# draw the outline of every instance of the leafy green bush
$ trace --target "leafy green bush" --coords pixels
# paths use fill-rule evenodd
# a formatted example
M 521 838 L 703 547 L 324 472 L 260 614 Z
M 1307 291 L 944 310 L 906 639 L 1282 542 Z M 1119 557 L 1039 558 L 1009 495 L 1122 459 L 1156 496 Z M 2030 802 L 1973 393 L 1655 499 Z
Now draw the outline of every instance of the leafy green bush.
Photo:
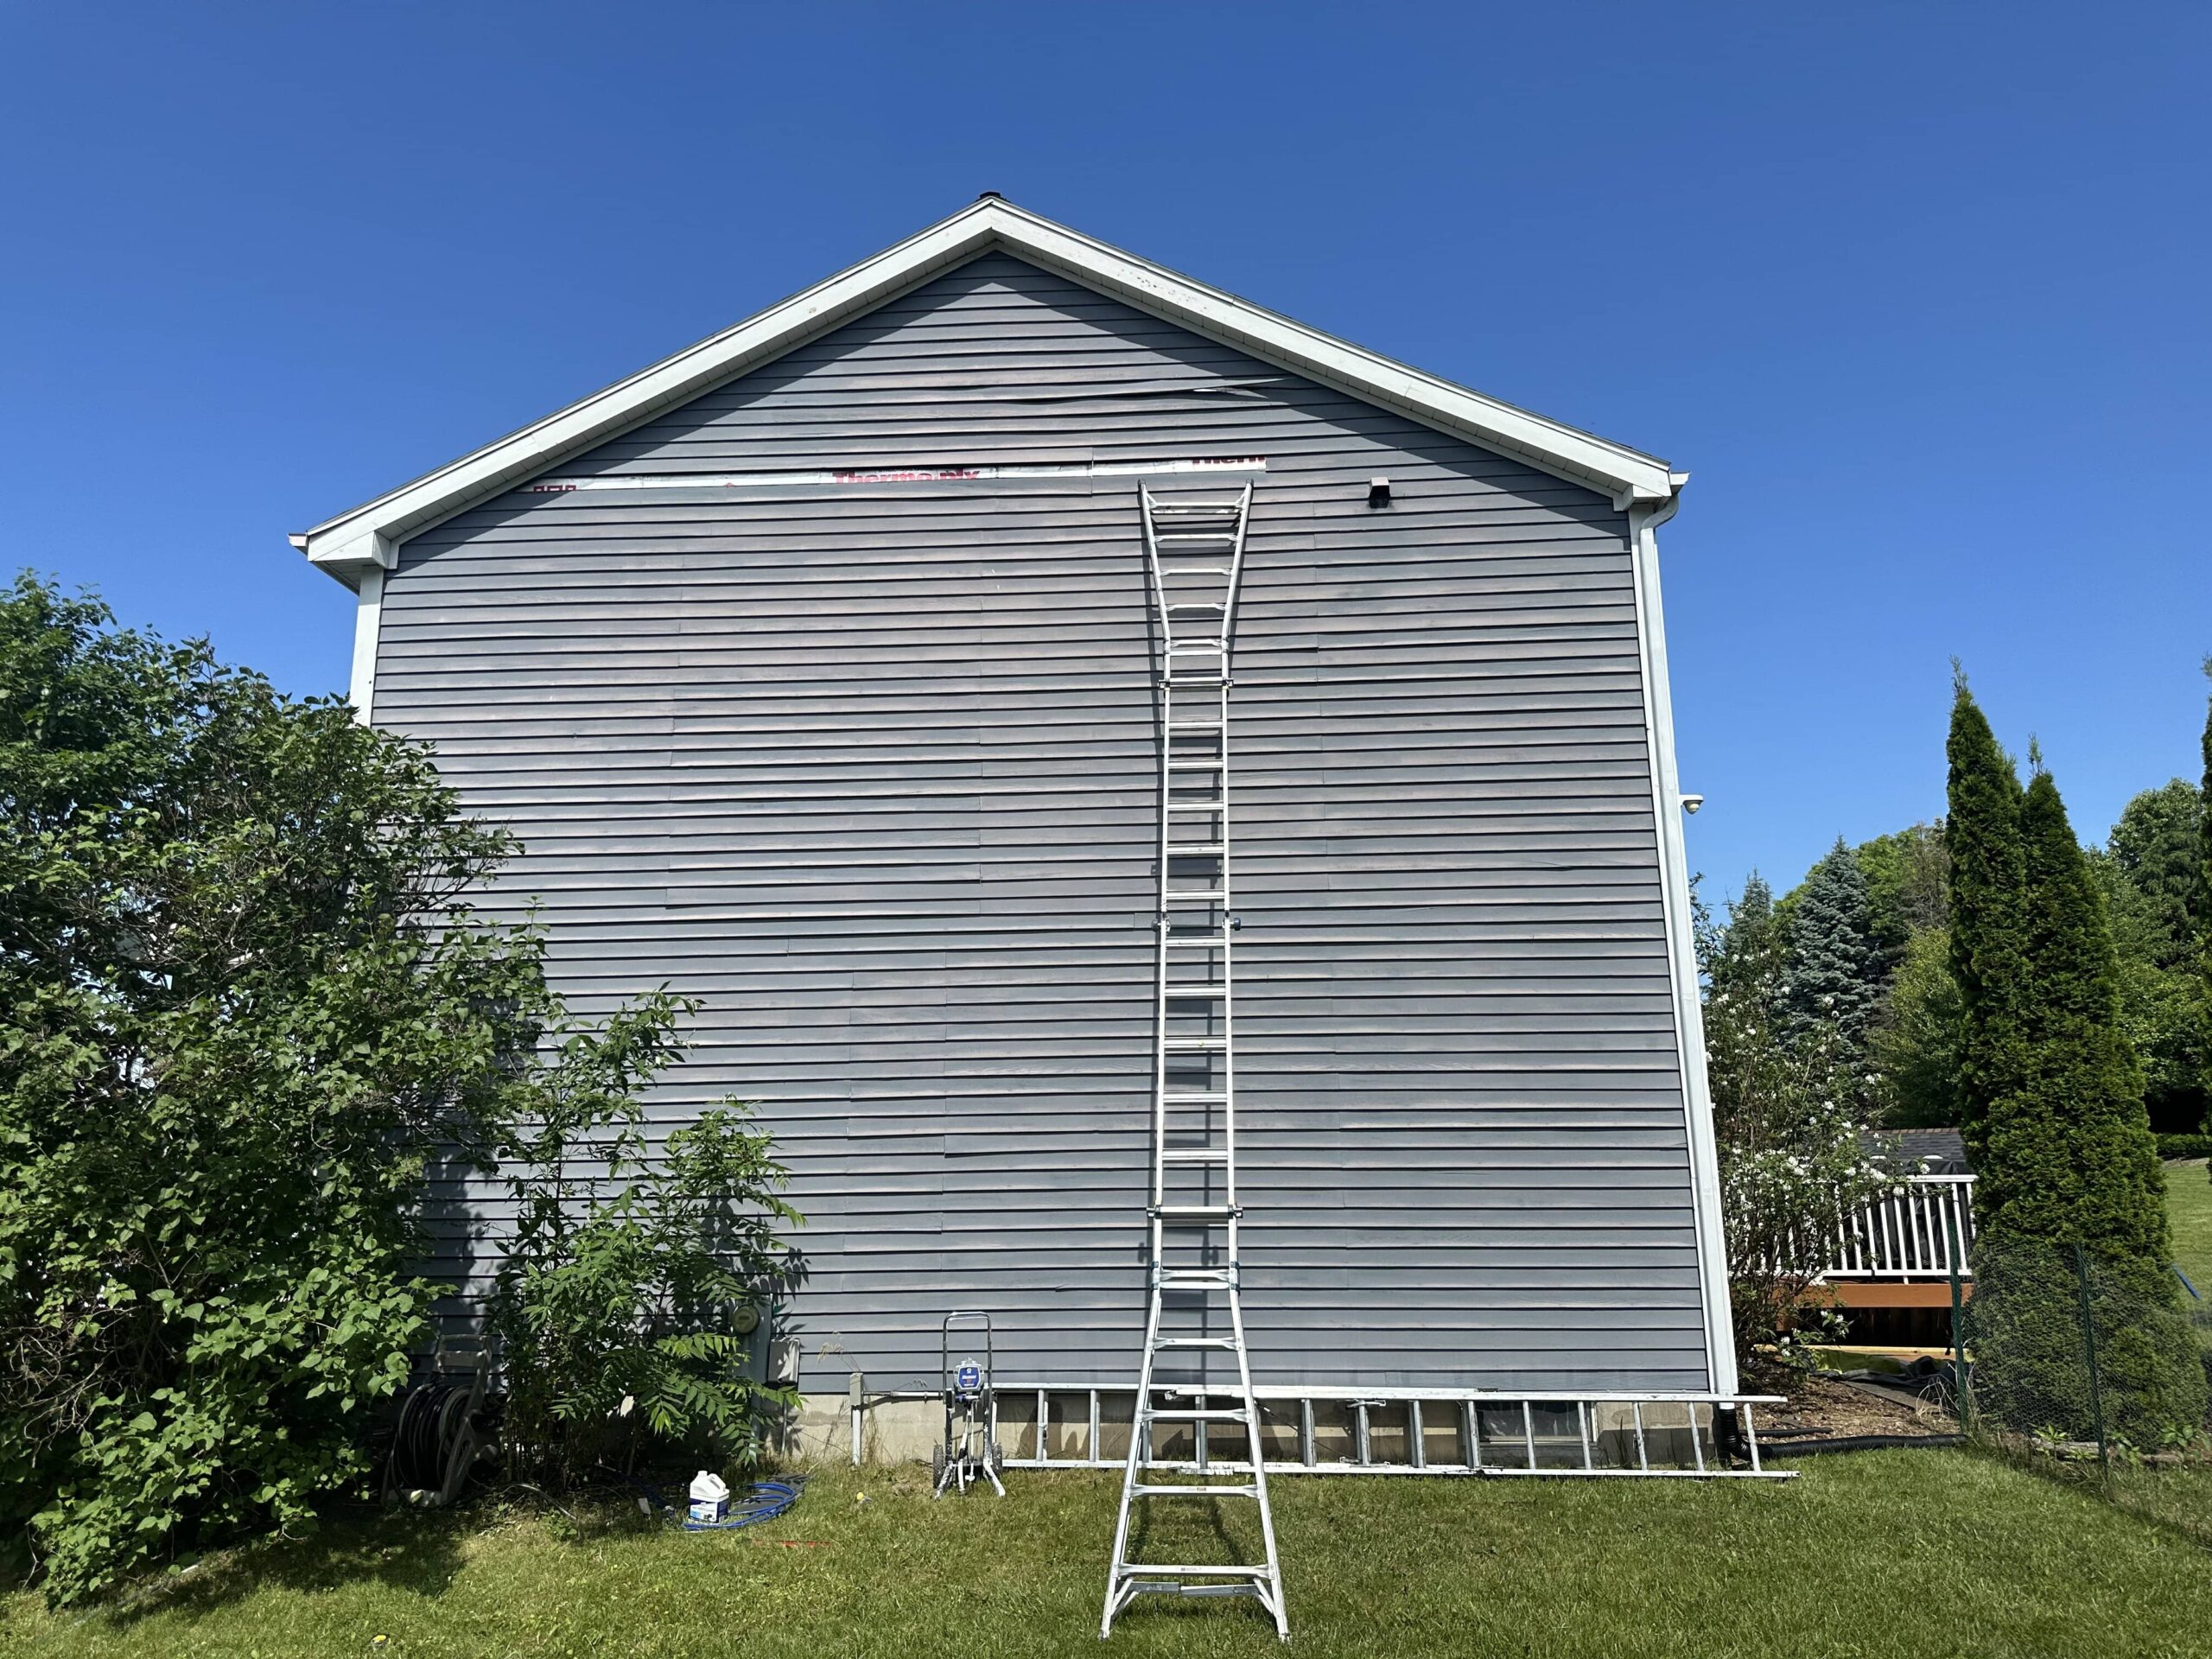
M 341 702 L 287 700 L 256 676 L 218 666 L 204 642 L 174 645 L 115 627 L 105 608 L 25 576 L 0 594 L 0 1535 L 26 1535 L 49 1598 L 77 1600 L 145 1566 L 250 1532 L 310 1525 L 315 1500 L 363 1477 L 366 1412 L 402 1385 L 423 1334 L 429 1288 L 408 1274 L 427 1169 L 484 1162 L 509 1126 L 637 1085 L 640 1058 L 663 1055 L 677 1005 L 656 998 L 597 1030 L 575 1024 L 545 984 L 539 938 L 480 918 L 463 895 L 513 849 L 504 834 L 462 817 L 423 747 L 363 728 Z
M 518 1232 L 499 1271 L 493 1318 L 509 1391 L 505 1435 L 512 1465 L 561 1483 L 616 1460 L 626 1470 L 645 1436 L 693 1443 L 726 1461 L 751 1461 L 770 1421 L 797 1403 L 795 1390 L 766 1387 L 747 1366 L 748 1338 L 766 1343 L 765 1314 L 791 1263 L 775 1225 L 801 1219 L 777 1194 L 785 1173 L 770 1157 L 768 1135 L 747 1128 L 742 1107 L 714 1109 L 668 1136 L 664 1158 L 656 1166 L 632 1096 L 621 1089 L 565 1098 L 518 1147 L 511 1186 L 518 1204 Z
M 2157 1135 L 2156 1140 L 2158 1157 L 2163 1160 L 2196 1160 L 2212 1159 L 2212 1135 L 2198 1134 L 2189 1135 L 2169 1134 Z

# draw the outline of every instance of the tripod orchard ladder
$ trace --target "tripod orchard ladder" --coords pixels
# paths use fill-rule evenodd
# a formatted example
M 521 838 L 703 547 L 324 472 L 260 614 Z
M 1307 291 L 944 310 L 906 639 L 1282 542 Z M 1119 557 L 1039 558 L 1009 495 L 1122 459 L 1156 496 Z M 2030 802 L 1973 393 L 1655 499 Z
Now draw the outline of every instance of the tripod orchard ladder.
M 1256 1598 L 1286 1640 L 1288 1629 L 1265 1473 L 1260 1408 L 1253 1392 L 1241 1310 L 1232 997 L 1229 710 L 1235 619 L 1253 489 L 1249 483 L 1236 493 L 1161 498 L 1143 486 L 1140 499 L 1150 592 L 1161 654 L 1158 937 L 1148 1224 L 1148 1296 L 1144 1344 L 1100 1636 L 1140 1594 Z M 1249 1500 L 1256 1506 L 1264 1562 L 1140 1562 L 1130 1560 L 1133 1510 L 1139 1503 L 1187 1503 L 1214 1499 Z M 1210 1425 L 1241 1433 L 1240 1454 L 1228 1460 L 1209 1459 Z M 1155 1427 L 1177 1438 L 1187 1433 L 1193 1456 L 1166 1458 L 1155 1452 Z M 1205 1374 L 1209 1354 L 1233 1359 L 1235 1379 Z

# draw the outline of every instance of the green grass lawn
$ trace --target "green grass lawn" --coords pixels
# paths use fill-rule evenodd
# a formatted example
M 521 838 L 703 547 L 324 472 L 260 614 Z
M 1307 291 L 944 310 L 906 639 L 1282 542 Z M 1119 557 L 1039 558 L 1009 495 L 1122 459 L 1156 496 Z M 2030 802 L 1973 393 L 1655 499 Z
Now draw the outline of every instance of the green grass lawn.
M 1711 1656 L 1842 1655 L 2202 1656 L 2212 1643 L 2212 1555 L 2088 1495 L 1964 1452 L 1891 1452 L 1809 1459 L 1794 1483 L 1282 1478 L 1275 1499 L 1297 1653 L 1325 1655 Z M 133 1613 L 48 1614 L 28 1595 L 0 1602 L 0 1651 L 15 1656 L 391 1656 L 759 1655 L 763 1658 L 1092 1654 L 1116 1484 L 1109 1474 L 1014 1472 L 1007 1498 L 930 1501 L 919 1470 L 831 1471 L 779 1522 L 732 1535 L 646 1531 L 634 1517 L 581 1526 L 553 1515 L 399 1516 L 338 1527 L 315 1542 L 244 1553 L 142 1602 Z M 1125 1618 L 1112 1647 L 1131 1654 L 1258 1655 L 1279 1650 L 1255 1606 L 1149 1602 Z
M 2171 1162 L 2164 1166 L 2175 1259 L 2207 1302 L 2212 1303 L 2212 1180 L 2208 1180 L 2204 1160 Z

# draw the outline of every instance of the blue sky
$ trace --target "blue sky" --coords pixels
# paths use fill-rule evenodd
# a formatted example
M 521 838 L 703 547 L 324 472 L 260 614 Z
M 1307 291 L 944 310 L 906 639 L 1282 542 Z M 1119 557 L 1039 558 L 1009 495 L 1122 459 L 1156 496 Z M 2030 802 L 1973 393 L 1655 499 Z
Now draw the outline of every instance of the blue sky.
M 2205 459 L 2212 451 L 2211 17 L 2202 6 L 2071 7 L 1475 6 L 369 6 L 0 8 L 1 423 L 3 557 L 99 587 L 126 620 L 195 634 L 299 691 L 343 688 L 351 597 L 289 551 L 284 536 L 531 419 L 909 233 L 986 188 L 1365 345 L 1669 458 L 1694 478 L 1662 547 L 1683 782 L 1710 803 L 1690 826 L 1693 861 L 1725 893 L 1754 864 L 1786 883 L 1840 833 L 1857 840 L 1940 811 L 1950 656 L 1959 655 L 2007 743 L 2038 737 L 2085 836 L 2099 836 L 2132 791 L 2194 769 L 2212 634 Z

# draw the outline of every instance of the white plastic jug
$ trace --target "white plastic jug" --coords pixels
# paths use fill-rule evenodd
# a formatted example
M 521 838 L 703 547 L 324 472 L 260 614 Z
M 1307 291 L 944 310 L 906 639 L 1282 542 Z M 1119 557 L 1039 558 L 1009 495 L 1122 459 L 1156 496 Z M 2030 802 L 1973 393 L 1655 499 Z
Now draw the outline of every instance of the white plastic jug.
M 700 1471 L 690 1486 L 688 1519 L 694 1523 L 717 1524 L 726 1517 L 730 1489 L 721 1478 L 709 1471 Z

